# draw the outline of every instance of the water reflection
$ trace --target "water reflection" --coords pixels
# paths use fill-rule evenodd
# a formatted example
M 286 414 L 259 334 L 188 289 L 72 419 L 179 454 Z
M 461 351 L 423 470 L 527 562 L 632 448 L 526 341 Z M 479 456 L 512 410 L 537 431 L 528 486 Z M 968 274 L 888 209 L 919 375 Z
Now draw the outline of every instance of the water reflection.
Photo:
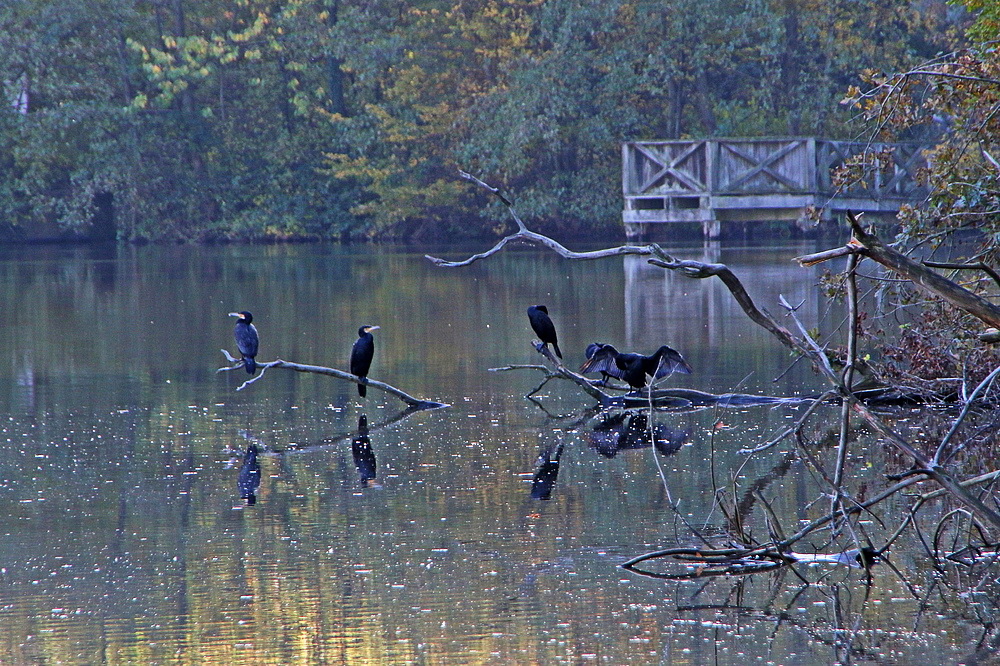
M 577 367 L 592 339 L 622 341 L 622 348 L 652 350 L 664 342 L 681 350 L 698 372 L 670 378 L 673 385 L 719 394 L 731 390 L 775 396 L 817 391 L 809 368 L 788 369 L 786 351 L 750 324 L 709 281 L 683 280 L 638 261 L 567 262 L 543 252 L 513 250 L 459 272 L 428 266 L 422 248 L 314 246 L 112 248 L 101 253 L 59 246 L 0 253 L 0 535 L 0 663 L 226 663 L 231 664 L 384 663 L 831 663 L 833 641 L 885 663 L 954 663 L 971 650 L 1000 595 L 917 599 L 890 567 L 872 567 L 872 602 L 857 593 L 860 571 L 846 567 L 791 575 L 666 585 L 618 569 L 629 557 L 684 539 L 662 479 L 701 533 L 725 534 L 731 515 L 758 522 L 772 511 L 788 525 L 814 518 L 823 482 L 806 474 L 794 451 L 776 447 L 749 459 L 737 451 L 772 438 L 801 416 L 796 405 L 707 407 L 643 417 L 644 412 L 593 413 L 593 404 L 565 381 L 545 384 L 544 404 L 569 417 L 555 421 L 522 397 L 538 379 L 526 373 L 488 373 L 489 367 L 536 362 L 523 305 L 541 302 L 552 305 L 568 366 Z M 397 412 L 397 402 L 370 393 L 362 414 L 353 386 L 319 376 L 275 372 L 237 393 L 238 373 L 215 374 L 220 347 L 233 343 L 227 312 L 245 307 L 267 322 L 267 356 L 345 369 L 358 320 L 383 323 L 376 379 L 453 404 L 446 410 Z M 796 303 L 812 279 L 789 262 L 803 247 L 718 251 L 763 305 L 777 292 Z M 262 469 L 255 510 L 233 510 L 238 472 L 252 444 Z M 899 460 L 871 446 L 871 478 L 899 470 Z M 892 558 L 920 576 L 922 556 L 899 542 Z M 824 326 L 817 300 L 799 310 L 806 327 Z M 721 515 L 714 498 L 727 487 L 732 513 Z M 670 249 L 678 257 L 704 258 L 700 247 Z M 234 432 L 242 430 L 239 457 L 228 467 Z M 640 446 L 656 446 L 670 457 L 627 453 Z M 383 485 L 377 494 L 357 488 L 370 477 Z M 162 293 L 177 295 L 164 311 Z
M 721 280 L 688 279 L 676 271 L 663 270 L 649 264 L 642 256 L 624 257 L 624 347 L 631 349 L 653 348 L 664 343 L 680 350 L 699 374 L 723 366 L 743 369 L 750 382 L 739 388 L 775 394 L 769 384 L 783 373 L 788 365 L 774 364 L 771 335 L 759 327 L 747 325 L 746 317 Z M 784 251 L 768 247 L 750 248 L 740 251 L 724 248 L 718 242 L 708 242 L 698 250 L 685 253 L 682 258 L 711 263 L 724 263 L 740 278 L 749 295 L 758 306 L 774 311 L 781 296 L 798 306 L 796 314 L 805 327 L 810 329 L 822 326 L 830 305 L 822 290 L 814 289 L 822 273 L 822 268 L 804 269 L 790 261 Z M 792 395 L 802 387 L 787 381 L 779 395 Z M 718 392 L 737 390 L 738 380 L 726 387 L 717 384 Z
M 362 487 L 379 487 L 376 479 L 377 463 L 375 455 L 370 442 L 368 422 L 366 414 L 361 414 L 359 418 L 357 435 L 352 439 L 352 455 L 359 478 Z
M 536 470 L 533 476 L 530 494 L 532 499 L 549 500 L 558 477 L 560 461 L 564 446 L 562 442 L 550 441 L 544 443 L 538 457 Z
M 622 412 L 600 415 L 587 434 L 588 442 L 593 449 L 606 458 L 613 458 L 621 451 L 653 447 L 664 456 L 676 453 L 687 441 L 691 433 L 689 429 L 673 428 L 662 422 L 651 421 L 648 414 L 644 411 Z
M 255 443 L 250 443 L 246 450 L 243 461 L 238 474 L 237 485 L 240 499 L 245 500 L 247 505 L 255 505 L 257 497 L 256 495 L 261 479 L 261 471 L 258 459 L 258 449 Z

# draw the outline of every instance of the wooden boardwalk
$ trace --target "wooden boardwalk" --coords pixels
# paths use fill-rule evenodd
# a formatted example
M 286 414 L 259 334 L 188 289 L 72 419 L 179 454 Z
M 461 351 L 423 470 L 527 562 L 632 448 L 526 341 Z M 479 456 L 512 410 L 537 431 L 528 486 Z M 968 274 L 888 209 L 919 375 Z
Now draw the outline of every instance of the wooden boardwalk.
M 916 181 L 916 172 L 925 165 L 922 144 L 871 144 L 810 138 L 758 138 L 628 142 L 623 145 L 623 219 L 629 239 L 643 236 L 654 225 L 666 223 L 700 223 L 706 237 L 718 238 L 724 221 L 792 221 L 805 228 L 810 209 L 817 209 L 826 220 L 845 210 L 878 214 L 896 214 L 902 204 L 920 201 L 927 193 Z M 875 172 L 869 180 L 838 192 L 831 182 L 831 171 L 862 150 L 890 155 L 884 168 Z

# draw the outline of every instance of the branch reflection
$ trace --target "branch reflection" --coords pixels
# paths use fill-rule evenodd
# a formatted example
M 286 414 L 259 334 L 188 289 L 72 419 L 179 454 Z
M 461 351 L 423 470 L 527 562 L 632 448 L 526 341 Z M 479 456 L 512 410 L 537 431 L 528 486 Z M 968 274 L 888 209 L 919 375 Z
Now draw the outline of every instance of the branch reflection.
M 247 505 L 255 505 L 261 478 L 261 471 L 258 458 L 263 452 L 278 456 L 283 468 L 287 455 L 307 451 L 313 451 L 340 446 L 347 441 L 351 442 L 352 456 L 362 486 L 377 488 L 381 486 L 376 477 L 377 461 L 370 442 L 370 434 L 394 425 L 426 409 L 418 406 L 408 408 L 388 418 L 370 425 L 365 414 L 360 414 L 357 430 L 303 444 L 291 443 L 285 448 L 265 444 L 263 440 L 242 429 L 237 432 L 241 437 L 249 442 L 237 480 L 240 499 L 245 500 Z M 290 469 L 283 469 L 281 476 L 287 479 L 294 478 L 294 472 Z

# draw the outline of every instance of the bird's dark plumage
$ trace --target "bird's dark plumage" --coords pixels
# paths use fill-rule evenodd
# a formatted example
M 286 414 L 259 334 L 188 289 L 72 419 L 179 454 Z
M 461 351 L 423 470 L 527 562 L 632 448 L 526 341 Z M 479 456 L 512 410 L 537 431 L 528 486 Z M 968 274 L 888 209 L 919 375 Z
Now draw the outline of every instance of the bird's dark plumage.
M 238 321 L 234 329 L 234 336 L 246 370 L 250 374 L 254 374 L 256 367 L 255 358 L 258 352 L 259 340 L 257 329 L 252 323 L 252 313 L 245 311 L 235 313 L 230 313 L 229 316 L 237 317 Z
M 238 478 L 238 489 L 240 493 L 240 498 L 245 499 L 248 505 L 253 505 L 256 501 L 256 493 L 260 483 L 261 475 L 259 463 L 257 458 L 258 454 L 258 449 L 256 445 L 252 443 L 247 448 Z
M 527 313 L 530 324 L 533 330 L 543 344 L 552 344 L 555 354 L 562 360 L 562 355 L 557 343 L 557 336 L 554 324 L 549 316 L 546 305 L 534 305 L 527 308 Z
M 675 373 L 690 374 L 692 369 L 679 352 L 665 345 L 649 356 L 633 353 L 620 353 L 611 344 L 593 343 L 587 349 L 588 359 L 580 369 L 581 373 L 601 372 L 606 375 L 623 380 L 632 387 L 638 389 L 646 386 L 646 375 L 657 379 Z
M 587 360 L 590 361 L 595 355 L 599 351 L 605 347 L 609 347 L 614 348 L 604 343 L 596 343 L 590 343 L 586 349 L 585 354 Z M 607 372 L 602 370 L 601 372 L 602 376 L 602 381 L 606 384 L 609 378 L 617 375 L 612 375 Z M 595 369 L 588 372 L 595 372 L 599 370 Z
M 350 361 L 350 373 L 362 378 L 366 378 L 368 374 L 374 355 L 374 339 L 371 332 L 380 328 L 379 326 L 361 326 L 358 331 L 358 337 L 353 346 Z M 365 384 L 358 384 L 358 390 L 359 396 L 366 397 L 366 388 Z

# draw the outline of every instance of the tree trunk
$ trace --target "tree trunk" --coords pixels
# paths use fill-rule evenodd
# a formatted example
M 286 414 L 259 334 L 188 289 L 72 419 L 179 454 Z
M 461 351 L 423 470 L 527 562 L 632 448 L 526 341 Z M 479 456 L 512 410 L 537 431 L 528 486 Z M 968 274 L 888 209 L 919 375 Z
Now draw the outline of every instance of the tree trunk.
M 344 93 L 344 76 L 341 59 L 331 54 L 326 59 L 330 106 L 330 111 L 347 117 L 347 111 Z M 332 29 L 338 22 L 339 0 L 330 0 L 329 5 L 329 16 L 326 24 Z
M 797 55 L 802 47 L 799 26 L 799 11 L 796 0 L 785 0 L 784 5 L 785 16 L 783 20 L 784 34 L 784 49 L 780 60 L 782 89 L 781 96 L 788 99 L 794 99 L 800 83 L 799 72 L 799 64 Z M 800 133 L 801 116 L 798 111 L 792 108 L 788 120 L 788 130 L 791 135 L 795 136 Z

